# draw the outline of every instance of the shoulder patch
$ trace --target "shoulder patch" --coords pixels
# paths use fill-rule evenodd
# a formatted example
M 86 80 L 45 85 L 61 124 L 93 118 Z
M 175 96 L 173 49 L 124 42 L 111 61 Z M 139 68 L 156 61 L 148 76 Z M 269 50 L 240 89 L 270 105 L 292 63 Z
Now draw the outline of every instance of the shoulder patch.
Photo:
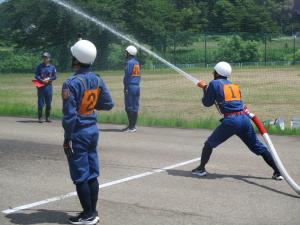
M 67 89 L 63 89 L 62 92 L 62 98 L 65 100 L 69 98 L 71 94 L 70 90 L 66 88 Z
M 97 77 L 98 81 L 98 85 L 101 85 L 103 82 L 103 80 L 99 74 L 95 74 Z

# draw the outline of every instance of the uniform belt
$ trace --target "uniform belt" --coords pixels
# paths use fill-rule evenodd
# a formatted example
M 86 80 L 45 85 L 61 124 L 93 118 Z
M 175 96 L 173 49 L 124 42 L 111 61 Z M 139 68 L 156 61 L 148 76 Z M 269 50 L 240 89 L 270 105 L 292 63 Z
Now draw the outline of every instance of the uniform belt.
M 224 117 L 228 117 L 234 115 L 243 115 L 246 113 L 243 111 L 239 111 L 235 112 L 232 112 L 226 113 L 225 112 Z

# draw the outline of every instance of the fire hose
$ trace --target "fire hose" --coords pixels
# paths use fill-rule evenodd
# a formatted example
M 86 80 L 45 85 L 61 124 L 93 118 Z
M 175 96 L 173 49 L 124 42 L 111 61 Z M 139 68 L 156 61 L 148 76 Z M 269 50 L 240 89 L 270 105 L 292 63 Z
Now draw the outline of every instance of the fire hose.
M 296 193 L 300 195 L 300 188 L 298 184 L 294 181 L 288 173 L 283 164 L 276 150 L 266 129 L 263 125 L 262 123 L 256 115 L 250 112 L 248 108 L 245 105 L 244 111 L 249 118 L 251 119 L 258 129 L 264 140 L 271 154 L 274 159 L 275 163 L 277 166 L 281 174 L 284 178 L 285 180 L 288 184 Z

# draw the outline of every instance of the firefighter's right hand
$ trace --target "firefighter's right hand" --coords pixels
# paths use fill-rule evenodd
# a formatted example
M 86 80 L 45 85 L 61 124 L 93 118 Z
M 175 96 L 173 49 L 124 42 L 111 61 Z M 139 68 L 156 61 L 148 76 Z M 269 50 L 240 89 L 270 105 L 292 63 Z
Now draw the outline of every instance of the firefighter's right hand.
M 66 155 L 68 158 L 72 156 L 74 153 L 74 152 L 71 146 L 71 140 L 65 139 L 63 145 L 64 151 Z

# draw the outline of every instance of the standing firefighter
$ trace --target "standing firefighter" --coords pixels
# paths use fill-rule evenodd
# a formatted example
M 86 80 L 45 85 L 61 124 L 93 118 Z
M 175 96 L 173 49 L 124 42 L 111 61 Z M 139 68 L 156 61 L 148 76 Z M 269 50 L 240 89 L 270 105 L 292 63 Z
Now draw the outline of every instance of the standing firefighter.
M 136 124 L 138 116 L 139 107 L 140 89 L 141 71 L 139 62 L 137 61 L 135 57 L 137 53 L 137 51 L 136 47 L 132 46 L 128 46 L 125 50 L 125 54 L 127 61 L 125 68 L 125 73 L 123 82 L 124 86 L 125 104 L 125 108 L 128 118 L 128 122 L 129 122 L 128 126 L 123 130 L 126 132 L 136 132 Z
M 46 108 L 45 112 L 46 118 L 46 122 L 51 122 L 50 118 L 51 106 L 53 92 L 52 81 L 56 80 L 56 69 L 54 65 L 50 64 L 51 56 L 48 52 L 46 52 L 42 54 L 42 58 L 43 62 L 36 68 L 35 78 L 41 85 L 37 88 L 38 102 L 38 120 L 41 124 L 43 122 L 42 120 L 43 108 L 46 103 Z
M 200 81 L 199 85 L 204 91 L 204 95 L 202 99 L 203 106 L 210 107 L 216 103 L 224 117 L 221 121 L 221 123 L 210 136 L 205 143 L 203 149 L 201 159 L 201 164 L 191 172 L 195 175 L 202 176 L 206 176 L 205 166 L 209 160 L 214 147 L 215 148 L 233 135 L 237 135 L 247 146 L 254 154 L 262 156 L 265 161 L 274 171 L 272 178 L 276 180 L 281 180 L 283 179 L 271 155 L 266 146 L 261 143 L 258 138 L 247 115 L 243 112 L 244 105 L 241 99 L 241 93 L 238 85 L 230 82 L 227 78 L 229 78 L 232 70 L 230 65 L 225 62 L 219 62 L 214 68 L 214 80 L 210 82 L 208 87 L 204 81 Z
M 98 214 L 96 208 L 98 197 L 99 185 L 97 177 L 99 176 L 99 164 L 97 152 L 97 145 L 99 134 L 97 126 L 97 118 L 94 110 L 109 110 L 113 108 L 113 102 L 109 92 L 103 80 L 97 75 L 90 71 L 97 54 L 97 50 L 94 44 L 86 40 L 81 40 L 71 47 L 71 52 L 73 57 L 72 62 L 72 67 L 75 73 L 65 81 L 62 88 L 63 108 L 63 117 L 62 124 L 65 131 L 65 138 L 63 146 L 68 160 L 71 177 L 76 187 L 77 192 L 83 211 L 78 216 L 69 218 L 70 224 L 96 224 L 99 220 Z

